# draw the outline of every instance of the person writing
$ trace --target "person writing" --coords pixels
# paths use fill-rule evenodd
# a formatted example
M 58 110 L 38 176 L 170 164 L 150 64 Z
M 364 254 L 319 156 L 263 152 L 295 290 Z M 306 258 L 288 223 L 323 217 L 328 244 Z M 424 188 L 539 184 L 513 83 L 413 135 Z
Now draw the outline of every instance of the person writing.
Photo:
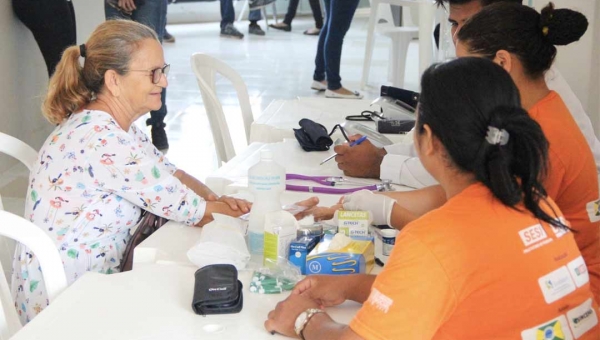
M 335 146 L 335 150 L 338 155 L 336 159 L 338 166 L 347 176 L 388 179 L 395 183 L 415 188 L 421 188 L 436 184 L 435 180 L 426 172 L 419 161 L 412 144 L 394 144 L 380 149 L 370 143 L 366 143 L 356 148 L 350 148 L 346 145 Z M 591 122 L 582 105 L 556 67 L 552 66 L 544 74 L 544 78 L 548 87 L 560 95 L 584 136 L 593 153 L 598 174 L 600 177 L 600 143 L 596 137 Z M 449 5 L 448 10 L 452 36 L 454 36 L 470 18 L 486 6 L 496 3 L 513 3 L 522 4 L 523 0 L 436 0 L 439 6 Z M 351 141 L 361 136 L 351 136 Z
M 542 183 L 548 159 L 548 143 L 541 128 L 521 106 L 519 93 L 507 72 L 490 61 L 480 58 L 463 58 L 431 67 L 423 74 L 414 141 L 420 161 L 439 183 L 447 198 L 443 205 L 407 225 L 399 235 L 388 262 L 379 275 L 310 276 L 298 283 L 290 296 L 269 313 L 265 325 L 266 330 L 304 339 L 516 339 L 537 339 L 540 334 L 582 339 L 597 339 L 600 335 L 597 316 L 598 306 L 592 295 L 584 262 L 562 213 L 550 197 L 546 196 Z M 362 303 L 362 307 L 348 326 L 333 321 L 322 308 L 342 304 L 346 299 Z M 558 281 L 568 285 L 568 289 L 558 289 Z M 393 209 L 392 224 L 400 211 Z

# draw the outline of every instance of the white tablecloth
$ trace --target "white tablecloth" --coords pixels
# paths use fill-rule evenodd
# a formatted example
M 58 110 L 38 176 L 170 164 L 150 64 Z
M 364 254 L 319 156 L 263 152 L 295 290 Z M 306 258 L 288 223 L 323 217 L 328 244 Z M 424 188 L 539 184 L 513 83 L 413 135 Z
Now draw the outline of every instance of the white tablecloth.
M 295 139 L 293 128 L 299 128 L 298 122 L 303 118 L 307 118 L 319 123 L 326 127 L 329 132 L 337 124 L 345 123 L 345 117 L 349 115 L 360 115 L 363 110 L 369 110 L 372 100 L 351 100 L 320 98 L 303 97 L 293 100 L 274 100 L 251 126 L 250 143 L 255 142 L 260 142 L 269 143 L 280 142 L 287 138 Z M 404 135 L 398 134 L 385 134 L 385 136 L 395 143 L 404 141 Z M 359 122 L 374 130 L 376 125 L 372 122 Z M 340 132 L 336 132 L 333 137 L 336 138 L 343 138 Z

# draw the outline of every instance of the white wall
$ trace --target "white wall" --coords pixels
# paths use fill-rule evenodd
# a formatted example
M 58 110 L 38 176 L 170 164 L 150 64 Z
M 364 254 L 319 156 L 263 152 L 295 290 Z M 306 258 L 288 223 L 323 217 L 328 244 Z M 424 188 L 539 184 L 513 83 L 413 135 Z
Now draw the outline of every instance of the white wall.
M 588 19 L 589 23 L 589 27 L 586 33 L 581 40 L 564 47 L 558 47 L 558 52 L 555 64 L 558 68 L 582 103 L 593 123 L 595 127 L 596 135 L 600 136 L 600 85 L 600 71 L 597 57 L 600 50 L 600 10 L 595 0 L 553 0 L 556 8 L 569 8 L 583 13 Z M 533 5 L 538 11 L 548 4 L 549 0 L 534 0 Z
M 0 131 L 14 136 L 26 142 L 37 150 L 53 128 L 42 116 L 40 107 L 48 80 L 46 67 L 40 51 L 30 31 L 17 19 L 12 10 L 11 0 L 0 0 L 0 60 L 2 60 L 2 76 L 0 76 Z M 73 0 L 76 9 L 77 31 L 78 42 L 82 42 L 87 38 L 95 26 L 104 20 L 103 1 Z M 0 174 L 15 163 L 4 156 L 0 156 Z
M 44 93 L 47 87 L 48 79 L 46 67 L 40 51 L 30 31 L 17 19 L 12 10 L 11 0 L 0 0 L 0 58 L 2 65 L 2 72 L 0 78 L 0 132 L 15 136 L 38 150 L 54 127 L 43 118 L 40 107 Z M 74 0 L 77 25 L 77 37 L 79 43 L 85 41 L 95 27 L 104 20 L 103 1 L 81 0 Z M 5 185 L 14 180 L 16 160 L 0 153 L 0 184 Z M 0 236 L 0 260 L 6 276 L 10 277 L 14 243 Z M 9 198 L 18 198 L 18 204 L 27 192 L 21 186 L 7 185 L 12 189 L 2 192 L 6 203 Z M 6 209 L 14 213 L 22 213 L 23 209 L 21 204 L 17 207 L 7 204 Z M 17 174 L 26 178 L 27 174 L 19 173 Z M 12 192 L 15 188 L 22 192 Z M 16 170 L 22 171 L 23 167 Z

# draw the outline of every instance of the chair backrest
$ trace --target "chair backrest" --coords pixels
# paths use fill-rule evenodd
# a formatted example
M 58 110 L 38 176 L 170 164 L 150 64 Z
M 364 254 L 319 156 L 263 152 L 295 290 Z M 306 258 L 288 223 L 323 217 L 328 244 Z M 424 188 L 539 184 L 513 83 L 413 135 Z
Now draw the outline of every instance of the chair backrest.
M 52 302 L 67 286 L 67 280 L 62 262 L 56 246 L 49 236 L 38 227 L 32 223 L 23 218 L 6 211 L 0 211 L 0 234 L 13 239 L 29 248 L 38 259 L 43 274 L 46 291 L 49 301 Z M 0 277 L 0 298 L 2 310 L 2 315 L 0 315 L 0 338 L 7 339 L 21 328 L 7 282 L 4 277 Z
M 15 158 L 21 162 L 31 171 L 37 159 L 37 152 L 27 144 L 9 135 L 0 132 L 0 153 L 3 153 Z M 4 210 L 1 198 L 0 196 L 0 210 Z
M 384 31 L 396 27 L 395 24 L 392 12 L 392 5 L 385 3 L 381 3 L 378 7 L 376 27 L 377 30 L 382 30 Z M 402 6 L 402 27 L 413 27 L 418 26 L 418 7 L 413 5 L 409 6 Z
M 199 85 L 204 104 L 211 128 L 220 167 L 222 162 L 226 162 L 235 156 L 235 151 L 232 140 L 222 106 L 216 94 L 216 74 L 219 73 L 231 82 L 236 91 L 242 115 L 244 127 L 246 135 L 246 141 L 249 142 L 250 134 L 250 130 L 253 119 L 247 88 L 241 76 L 233 69 L 222 61 L 208 55 L 201 53 L 194 53 L 191 58 L 191 64 Z

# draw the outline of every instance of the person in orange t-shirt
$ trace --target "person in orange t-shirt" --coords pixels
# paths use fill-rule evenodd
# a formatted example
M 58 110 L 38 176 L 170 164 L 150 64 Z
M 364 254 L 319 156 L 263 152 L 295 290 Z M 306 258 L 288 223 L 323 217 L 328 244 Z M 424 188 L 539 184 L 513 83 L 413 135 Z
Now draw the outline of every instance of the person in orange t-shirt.
M 592 295 L 585 263 L 566 221 L 556 204 L 547 196 L 541 182 L 548 158 L 548 143 L 541 128 L 521 106 L 518 90 L 507 72 L 489 60 L 466 57 L 431 67 L 424 73 L 414 138 L 418 156 L 425 167 L 439 183 L 448 199 L 443 205 L 407 225 L 399 235 L 387 264 L 379 275 L 309 276 L 298 284 L 290 296 L 269 313 L 265 326 L 266 330 L 304 339 L 526 339 L 572 339 L 595 340 L 600 337 L 599 308 Z M 391 210 L 389 221 L 393 224 L 403 213 L 403 209 L 388 196 L 362 191 L 344 197 L 343 209 L 352 210 L 359 206 L 379 206 L 381 210 Z M 362 303 L 362 307 L 348 326 L 335 323 L 322 308 L 337 305 L 349 299 Z
M 556 45 L 565 45 L 579 38 L 587 29 L 587 20 L 580 13 L 563 9 L 555 10 L 551 4 L 543 9 L 541 15 L 530 7 L 513 4 L 499 3 L 484 8 L 467 22 L 457 34 L 457 56 L 481 56 L 495 61 L 507 70 L 520 90 L 523 105 L 528 111 L 531 117 L 539 123 L 550 145 L 548 174 L 543 183 L 547 193 L 557 204 L 575 232 L 574 237 L 587 265 L 591 281 L 591 285 L 596 301 L 600 303 L 600 205 L 596 167 L 592 152 L 584 137 L 564 103 L 557 93 L 548 89 L 543 75 L 550 67 L 556 54 Z

